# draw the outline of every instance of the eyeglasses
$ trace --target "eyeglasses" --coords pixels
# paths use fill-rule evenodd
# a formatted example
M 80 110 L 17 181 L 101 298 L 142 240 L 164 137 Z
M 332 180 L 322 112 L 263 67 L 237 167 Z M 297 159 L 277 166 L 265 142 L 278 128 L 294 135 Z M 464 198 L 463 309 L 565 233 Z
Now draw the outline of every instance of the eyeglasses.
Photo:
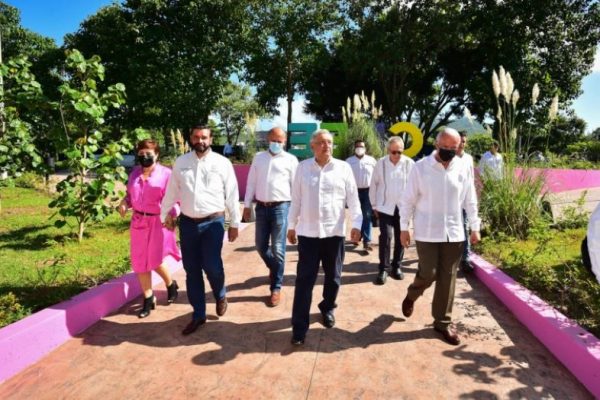
M 390 151 L 388 152 L 392 155 L 402 155 L 403 152 L 401 151 Z

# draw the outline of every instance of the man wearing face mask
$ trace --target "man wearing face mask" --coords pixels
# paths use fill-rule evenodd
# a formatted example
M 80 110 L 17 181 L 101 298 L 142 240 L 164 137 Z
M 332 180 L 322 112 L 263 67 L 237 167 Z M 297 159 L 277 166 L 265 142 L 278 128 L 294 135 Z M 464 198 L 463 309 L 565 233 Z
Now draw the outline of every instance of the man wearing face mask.
M 413 217 L 414 235 L 419 261 L 417 274 L 402 304 L 402 311 L 405 317 L 410 317 L 414 309 L 414 303 L 428 287 L 435 283 L 432 311 L 434 322 L 434 329 L 442 334 L 445 341 L 456 346 L 461 342 L 455 329 L 451 325 L 451 317 L 454 295 L 457 268 L 461 260 L 465 237 L 462 221 L 462 210 L 465 209 L 471 229 L 471 243 L 475 244 L 479 241 L 480 220 L 478 216 L 477 201 L 472 173 L 467 164 L 455 156 L 459 148 L 461 138 L 457 131 L 451 128 L 445 128 L 436 137 L 436 150 L 430 155 L 418 161 L 410 173 L 406 189 L 402 195 L 400 208 L 401 240 L 404 247 L 408 247 L 410 243 L 409 222 Z
M 161 219 L 166 227 L 174 230 L 175 222 L 168 211 L 179 200 L 181 211 L 179 226 L 183 265 L 186 272 L 186 283 L 188 299 L 193 308 L 192 320 L 182 331 L 183 335 L 191 334 L 206 322 L 206 309 L 203 271 L 207 275 L 216 303 L 216 314 L 220 316 L 224 315 L 228 307 L 224 278 L 224 271 L 221 253 L 223 243 L 225 210 L 227 209 L 230 219 L 228 233 L 228 238 L 231 243 L 237 238 L 240 218 L 238 187 L 233 166 L 229 160 L 211 150 L 212 134 L 209 126 L 197 125 L 190 130 L 190 143 L 193 150 L 177 158 L 166 191 L 161 210 Z
M 250 218 L 252 201 L 256 200 L 255 244 L 258 252 L 269 270 L 270 288 L 271 295 L 268 302 L 268 306 L 275 307 L 280 303 L 285 261 L 287 222 L 288 212 L 291 199 L 291 189 L 298 162 L 297 158 L 284 150 L 288 134 L 282 129 L 277 127 L 270 130 L 268 136 L 269 147 L 268 151 L 260 152 L 256 154 L 251 165 L 247 181 L 243 216 L 247 222 Z
M 371 240 L 372 218 L 373 211 L 369 197 L 369 190 L 374 169 L 377 161 L 372 157 L 366 154 L 366 146 L 364 141 L 359 139 L 354 142 L 354 155 L 345 160 L 350 164 L 357 185 L 363 220 L 361 229 L 361 233 L 363 240 L 363 248 L 368 252 L 372 251 Z
M 405 189 L 409 174 L 415 163 L 412 159 L 402 154 L 404 150 L 404 143 L 401 137 L 394 136 L 389 139 L 387 147 L 388 155 L 382 158 L 377 162 L 369 194 L 375 211 L 379 220 L 380 233 L 379 240 L 379 273 L 375 283 L 381 285 L 385 284 L 387 276 L 386 270 L 390 270 L 391 277 L 401 281 L 404 277 L 401 267 L 404 251 L 400 239 L 400 223 L 399 208 L 401 196 Z M 390 261 L 392 235 L 394 239 L 394 247 L 392 260 Z

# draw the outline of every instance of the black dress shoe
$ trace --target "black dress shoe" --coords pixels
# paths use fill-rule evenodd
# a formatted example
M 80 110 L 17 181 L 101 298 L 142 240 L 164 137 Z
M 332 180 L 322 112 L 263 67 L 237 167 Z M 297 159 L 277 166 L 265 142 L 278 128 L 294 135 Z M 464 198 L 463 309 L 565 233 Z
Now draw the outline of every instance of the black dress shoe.
M 407 297 L 403 300 L 402 305 L 402 311 L 404 316 L 408 318 L 409 317 L 413 314 L 414 308 L 414 301 L 409 299 L 407 294 Z
M 333 312 L 334 311 L 329 311 L 325 312 L 322 312 L 323 322 L 324 326 L 327 328 L 331 328 L 335 326 L 335 318 Z
M 375 282 L 378 285 L 384 285 L 387 279 L 387 272 L 384 270 L 379 272 Z
M 167 286 L 167 303 L 172 303 L 177 299 L 178 295 L 178 286 L 177 281 L 173 280 L 171 284 L 172 285 Z
M 460 338 L 458 334 L 455 329 L 450 326 L 445 329 L 443 329 L 433 328 L 438 332 L 440 332 L 443 336 L 444 340 L 448 343 L 455 346 L 460 344 Z
M 396 268 L 393 268 L 391 273 L 390 276 L 394 279 L 398 280 L 402 280 L 404 279 L 404 275 L 400 267 Z
M 305 342 L 305 337 L 299 337 L 293 336 L 291 340 L 291 344 L 295 346 L 300 346 L 304 344 Z
M 206 323 L 206 319 L 195 319 L 197 320 L 192 320 L 182 331 L 182 335 L 188 335 L 194 332 L 202 325 Z

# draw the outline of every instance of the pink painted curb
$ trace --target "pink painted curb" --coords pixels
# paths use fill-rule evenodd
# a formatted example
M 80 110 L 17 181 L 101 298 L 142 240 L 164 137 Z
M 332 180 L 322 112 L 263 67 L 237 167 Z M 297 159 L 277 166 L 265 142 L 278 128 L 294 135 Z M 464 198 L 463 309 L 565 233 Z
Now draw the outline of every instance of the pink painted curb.
M 0 384 L 37 361 L 73 337 L 81 333 L 102 318 L 118 309 L 126 303 L 141 295 L 141 289 L 133 272 L 111 280 L 77 295 L 71 299 L 47 308 L 0 329 Z M 169 257 L 168 262 L 172 274 L 182 268 L 182 263 Z M 152 276 L 153 286 L 163 282 L 155 272 Z M 239 227 L 240 232 L 249 225 L 241 223 Z M 227 231 L 223 240 L 227 241 Z
M 477 255 L 472 254 L 471 261 L 475 268 L 476 275 L 509 309 L 517 318 L 523 324 L 547 347 L 596 398 L 600 398 L 600 340 L 582 328 L 575 322 L 553 308 L 533 293 L 516 282 L 498 268 Z

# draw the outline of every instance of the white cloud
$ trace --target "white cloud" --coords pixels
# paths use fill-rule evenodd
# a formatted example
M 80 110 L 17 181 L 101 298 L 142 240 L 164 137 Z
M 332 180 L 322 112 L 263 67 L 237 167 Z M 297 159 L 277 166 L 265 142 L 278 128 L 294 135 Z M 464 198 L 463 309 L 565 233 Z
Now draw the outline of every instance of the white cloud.
M 260 124 L 260 130 L 267 130 L 274 126 L 278 126 L 287 129 L 287 115 L 288 111 L 287 100 L 283 97 L 278 100 L 278 107 L 279 115 L 275 116 L 272 120 L 262 120 Z M 311 122 L 317 122 L 315 115 L 304 113 L 305 98 L 302 96 L 297 96 L 292 103 L 292 121 L 296 123 Z

